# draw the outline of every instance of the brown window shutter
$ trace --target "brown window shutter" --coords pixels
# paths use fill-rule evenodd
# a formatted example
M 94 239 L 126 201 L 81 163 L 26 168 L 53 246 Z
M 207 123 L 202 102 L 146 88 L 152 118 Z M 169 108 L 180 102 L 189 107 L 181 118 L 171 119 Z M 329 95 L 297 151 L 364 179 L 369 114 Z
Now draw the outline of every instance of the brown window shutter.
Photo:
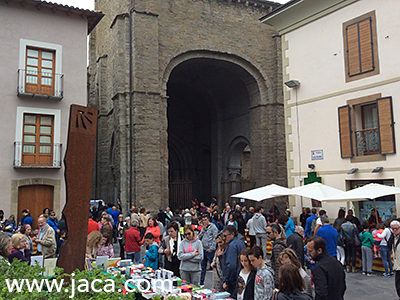
M 376 100 L 378 118 L 379 132 L 380 144 L 381 154 L 391 154 L 396 153 L 395 140 L 394 125 L 393 118 L 392 101 L 392 97 L 381 98 Z
M 371 18 L 369 18 L 359 23 L 360 41 L 361 64 L 361 72 L 365 72 L 374 70 L 373 51 L 372 39 L 371 22 Z
M 353 156 L 352 142 L 351 135 L 351 126 L 350 111 L 350 107 L 349 105 L 345 105 L 338 108 L 339 126 L 340 145 L 341 147 L 341 157 L 344 158 L 348 158 Z
M 347 27 L 347 40 L 348 62 L 348 68 L 349 76 L 360 73 L 361 72 L 360 67 L 360 60 L 359 53 L 360 55 L 358 44 L 358 25 L 357 23 Z
M 373 53 L 372 26 L 370 16 L 368 18 L 356 23 L 350 25 L 346 27 L 347 40 L 348 70 L 348 75 L 351 76 L 375 70 L 374 64 Z

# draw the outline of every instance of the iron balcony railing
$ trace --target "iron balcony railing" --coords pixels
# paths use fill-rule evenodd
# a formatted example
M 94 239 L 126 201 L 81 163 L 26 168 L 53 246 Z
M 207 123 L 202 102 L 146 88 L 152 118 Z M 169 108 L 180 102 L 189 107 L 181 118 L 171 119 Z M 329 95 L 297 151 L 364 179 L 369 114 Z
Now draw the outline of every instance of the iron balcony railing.
M 379 154 L 380 152 L 380 142 L 378 128 L 374 128 L 370 129 L 367 129 L 355 131 L 357 154 L 359 156 L 375 154 Z
M 18 69 L 18 83 L 17 92 L 18 96 L 42 97 L 47 98 L 51 98 L 61 100 L 63 97 L 63 93 L 64 75 L 60 74 L 44 72 L 39 72 L 30 70 Z
M 62 144 L 58 143 L 50 144 L 38 144 L 33 143 L 25 144 L 21 142 L 14 142 L 14 160 L 13 164 L 14 168 L 61 168 L 61 162 Z

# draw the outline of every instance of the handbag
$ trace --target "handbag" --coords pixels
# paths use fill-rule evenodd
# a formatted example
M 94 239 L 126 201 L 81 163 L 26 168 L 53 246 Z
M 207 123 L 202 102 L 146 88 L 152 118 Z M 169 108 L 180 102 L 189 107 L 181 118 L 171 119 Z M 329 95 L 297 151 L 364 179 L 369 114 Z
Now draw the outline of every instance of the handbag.
M 360 247 L 361 246 L 361 242 L 360 237 L 358 233 L 358 231 L 356 227 L 357 226 L 353 224 L 354 226 L 354 239 L 355 245 L 356 247 Z

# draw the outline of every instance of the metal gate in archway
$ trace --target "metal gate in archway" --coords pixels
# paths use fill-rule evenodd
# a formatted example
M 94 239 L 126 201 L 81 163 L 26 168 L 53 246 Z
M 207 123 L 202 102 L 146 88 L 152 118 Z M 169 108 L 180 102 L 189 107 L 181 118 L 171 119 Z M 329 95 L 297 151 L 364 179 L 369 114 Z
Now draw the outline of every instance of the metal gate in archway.
M 172 211 L 173 211 L 178 208 L 190 208 L 192 201 L 192 182 L 189 180 L 179 180 L 181 181 L 170 182 L 169 185 L 169 205 Z

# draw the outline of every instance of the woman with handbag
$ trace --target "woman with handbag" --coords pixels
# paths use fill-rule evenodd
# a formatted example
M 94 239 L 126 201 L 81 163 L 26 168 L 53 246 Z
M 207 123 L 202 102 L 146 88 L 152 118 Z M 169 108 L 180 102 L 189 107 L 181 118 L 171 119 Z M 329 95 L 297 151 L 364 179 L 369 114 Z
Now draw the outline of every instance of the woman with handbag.
M 341 233 L 343 237 L 344 243 L 345 252 L 346 260 L 346 271 L 356 273 L 356 238 L 358 243 L 360 241 L 358 235 L 358 230 L 355 225 L 351 222 L 352 220 L 352 216 L 348 215 L 345 220 L 345 221 L 341 226 Z

